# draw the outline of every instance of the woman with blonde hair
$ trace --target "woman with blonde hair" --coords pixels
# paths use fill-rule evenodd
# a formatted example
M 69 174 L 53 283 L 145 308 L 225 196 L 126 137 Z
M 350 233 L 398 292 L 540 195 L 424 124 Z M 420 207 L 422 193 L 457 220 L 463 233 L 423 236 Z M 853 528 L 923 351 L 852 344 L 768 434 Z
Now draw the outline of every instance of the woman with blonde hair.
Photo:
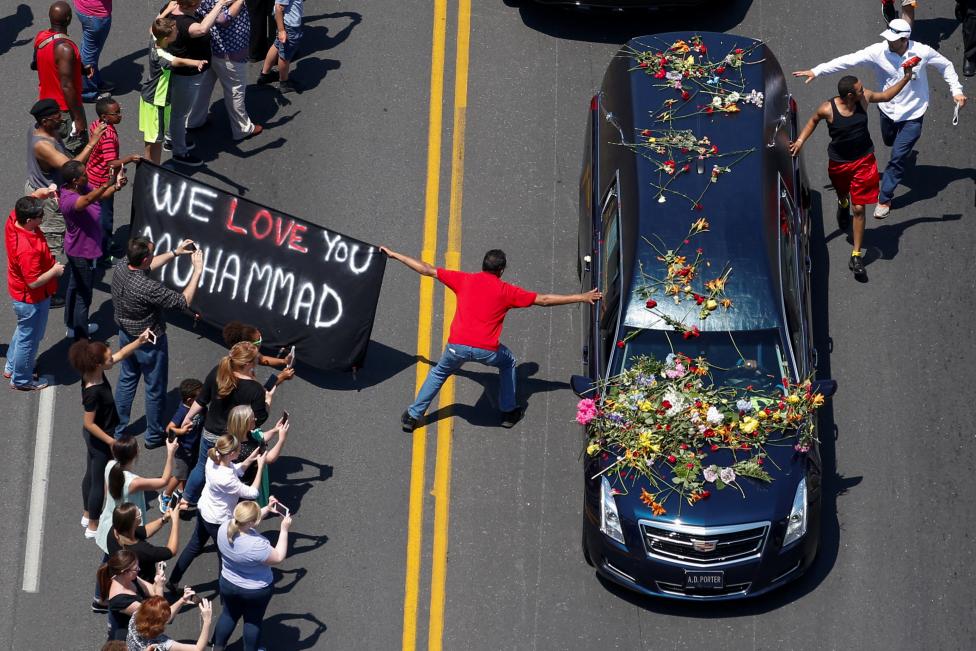
M 261 473 L 265 463 L 265 457 L 258 448 L 241 463 L 234 463 L 240 448 L 238 440 L 229 433 L 218 437 L 216 444 L 209 451 L 205 469 L 206 481 L 198 506 L 196 526 L 170 577 L 170 589 L 177 591 L 176 586 L 191 563 L 201 552 L 208 540 L 216 539 L 219 526 L 233 517 L 233 510 L 240 499 L 252 500 L 258 496 Z M 256 461 L 258 472 L 249 485 L 242 482 L 240 478 L 246 469 Z M 218 547 L 218 562 L 220 557 Z
M 282 519 L 279 536 L 275 546 L 254 528 L 271 512 L 271 505 L 261 508 L 254 501 L 241 501 L 234 510 L 232 519 L 220 526 L 217 538 L 218 549 L 224 560 L 219 579 L 219 590 L 224 607 L 217 624 L 214 635 L 214 651 L 223 651 L 240 618 L 244 620 L 243 640 L 245 651 L 254 651 L 260 648 L 261 628 L 262 621 L 273 592 L 273 577 L 271 566 L 281 563 L 287 556 L 289 530 L 292 522 L 289 514 Z M 277 502 L 272 496 L 271 503 Z
M 269 431 L 265 432 L 256 427 L 256 421 L 252 409 L 246 405 L 240 405 L 231 410 L 228 420 L 228 434 L 232 435 L 241 443 L 236 462 L 244 461 L 256 448 L 266 447 L 265 464 L 260 474 L 259 494 L 255 501 L 263 508 L 269 503 L 270 491 L 269 466 L 278 460 L 291 424 L 282 417 Z M 242 476 L 243 483 L 250 484 L 258 472 L 255 467 L 251 465 Z M 277 433 L 278 439 L 274 445 L 268 448 L 267 444 Z
M 235 344 L 203 381 L 203 387 L 188 410 L 181 426 L 186 428 L 199 412 L 206 410 L 198 460 L 186 482 L 183 501 L 191 508 L 197 504 L 204 482 L 207 455 L 219 436 L 227 432 L 227 421 L 230 411 L 238 405 L 249 405 L 253 411 L 258 425 L 263 424 L 266 420 L 274 391 L 266 391 L 261 383 L 255 378 L 254 370 L 258 362 L 259 354 L 257 346 L 249 341 L 242 341 Z

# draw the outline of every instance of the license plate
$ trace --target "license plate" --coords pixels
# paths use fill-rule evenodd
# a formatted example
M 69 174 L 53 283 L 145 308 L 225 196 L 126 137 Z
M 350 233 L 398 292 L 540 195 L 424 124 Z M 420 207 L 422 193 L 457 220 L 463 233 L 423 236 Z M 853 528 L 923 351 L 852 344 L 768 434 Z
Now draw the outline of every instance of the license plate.
M 720 589 L 724 588 L 724 571 L 686 571 L 685 576 L 685 588 L 706 589 Z

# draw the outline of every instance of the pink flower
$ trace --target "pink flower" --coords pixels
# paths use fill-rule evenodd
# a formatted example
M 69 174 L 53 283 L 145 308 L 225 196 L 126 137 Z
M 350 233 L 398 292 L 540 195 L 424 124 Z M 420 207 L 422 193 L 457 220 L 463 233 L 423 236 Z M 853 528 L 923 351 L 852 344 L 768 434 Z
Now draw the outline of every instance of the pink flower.
M 592 399 L 586 398 L 580 400 L 577 407 L 576 419 L 578 423 L 585 426 L 591 422 L 598 414 L 598 412 L 595 401 Z

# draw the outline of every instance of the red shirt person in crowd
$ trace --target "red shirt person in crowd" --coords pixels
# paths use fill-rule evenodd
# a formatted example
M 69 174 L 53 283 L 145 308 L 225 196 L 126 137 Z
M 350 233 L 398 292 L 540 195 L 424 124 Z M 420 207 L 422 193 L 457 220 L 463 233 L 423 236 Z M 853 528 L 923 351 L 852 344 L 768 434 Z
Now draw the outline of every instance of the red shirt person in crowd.
M 67 2 L 60 0 L 51 5 L 49 9 L 50 28 L 39 32 L 34 39 L 34 66 L 38 74 L 39 88 L 38 100 L 51 99 L 57 102 L 64 120 L 61 126 L 60 135 L 65 147 L 72 156 L 76 155 L 87 141 L 87 124 L 82 97 L 82 63 L 78 47 L 68 36 L 68 27 L 72 19 L 72 10 Z
M 17 321 L 17 325 L 9 346 L 3 377 L 10 379 L 12 388 L 27 391 L 43 389 L 48 384 L 34 380 L 33 369 L 38 346 L 44 335 L 50 306 L 50 297 L 54 295 L 64 267 L 56 262 L 39 227 L 44 215 L 41 197 L 30 196 L 18 200 L 5 225 L 5 241 L 8 261 L 7 270 L 7 284 Z
M 504 427 L 511 427 L 521 419 L 522 413 L 516 402 L 516 359 L 509 349 L 499 342 L 505 316 L 510 309 L 534 306 L 549 306 L 582 303 L 593 303 L 602 298 L 602 293 L 595 289 L 585 293 L 567 295 L 549 294 L 538 294 L 504 282 L 500 279 L 507 265 L 505 252 L 495 249 L 485 253 L 481 273 L 468 273 L 443 269 L 393 251 L 386 247 L 379 248 L 386 255 L 401 262 L 421 275 L 435 277 L 455 293 L 457 305 L 446 347 L 438 363 L 429 373 L 416 399 L 401 416 L 403 431 L 412 432 L 419 424 L 420 420 L 445 381 L 466 363 L 472 361 L 498 368 L 500 374 L 499 407 L 502 413 Z

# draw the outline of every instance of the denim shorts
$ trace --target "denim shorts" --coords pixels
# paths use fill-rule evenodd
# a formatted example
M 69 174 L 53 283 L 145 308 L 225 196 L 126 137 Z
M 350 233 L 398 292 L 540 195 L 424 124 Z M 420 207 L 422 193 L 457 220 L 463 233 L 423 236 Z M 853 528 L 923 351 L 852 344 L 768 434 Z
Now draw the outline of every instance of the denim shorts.
M 287 41 L 283 44 L 276 38 L 273 45 L 277 48 L 279 57 L 284 60 L 290 62 L 294 60 L 302 37 L 302 31 L 301 27 L 293 27 L 285 26 Z

